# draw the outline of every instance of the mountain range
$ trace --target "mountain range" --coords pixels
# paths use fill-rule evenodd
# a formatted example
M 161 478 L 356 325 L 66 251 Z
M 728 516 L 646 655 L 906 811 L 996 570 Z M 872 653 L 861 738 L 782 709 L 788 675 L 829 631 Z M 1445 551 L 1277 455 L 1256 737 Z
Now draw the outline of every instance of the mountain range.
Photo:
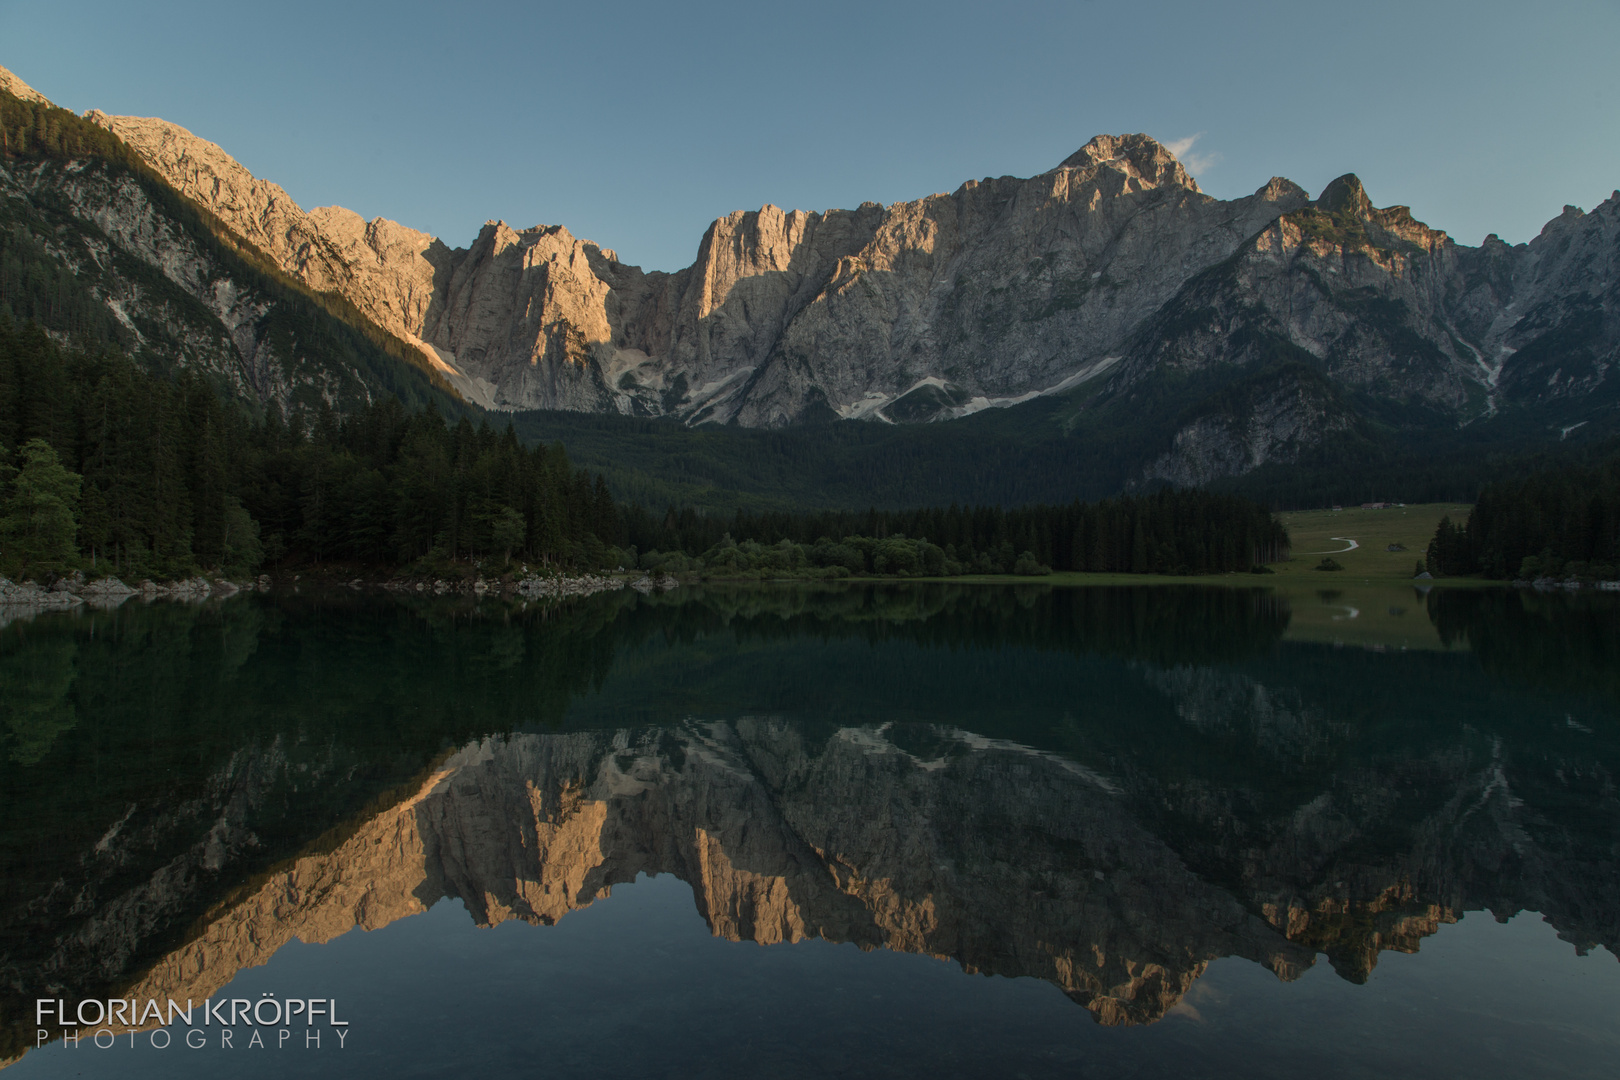
M 1461 245 L 1397 207 L 1376 208 L 1354 174 L 1335 179 L 1318 197 L 1279 177 L 1240 200 L 1210 198 L 1164 146 L 1145 135 L 1100 136 L 1035 178 L 990 177 L 914 201 L 818 213 L 765 207 L 716 219 L 699 242 L 694 264 L 674 273 L 646 272 L 558 225 L 519 229 L 491 220 L 464 249 L 381 217 L 368 222 L 340 206 L 304 210 L 278 185 L 253 175 L 216 145 L 164 120 L 65 112 L 0 68 L 0 89 L 12 112 L 0 174 L 0 219 L 10 262 L 49 278 L 82 326 L 42 319 L 61 334 L 91 328 L 158 363 L 205 368 L 230 392 L 287 409 L 393 393 L 481 413 L 551 411 L 670 420 L 690 428 L 824 429 L 838 420 L 901 426 L 950 421 L 928 444 L 986 440 L 1056 447 L 1069 488 L 1096 492 L 1158 481 L 1206 485 L 1274 466 L 1336 467 L 1350 461 L 1427 459 L 1463 448 L 1537 448 L 1611 433 L 1619 400 L 1611 370 L 1620 354 L 1620 191 L 1590 213 L 1569 206 L 1529 244 Z M 21 286 L 0 276 L 0 303 L 19 317 Z

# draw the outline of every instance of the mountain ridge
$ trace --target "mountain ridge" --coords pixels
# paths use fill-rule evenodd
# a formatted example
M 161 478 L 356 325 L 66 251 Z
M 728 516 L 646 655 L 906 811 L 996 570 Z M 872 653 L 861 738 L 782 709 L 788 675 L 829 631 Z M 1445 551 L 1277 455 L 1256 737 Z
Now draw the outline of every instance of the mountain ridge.
M 217 214 L 286 269 L 319 288 L 350 278 L 338 287 L 368 315 L 423 350 L 471 401 L 501 410 L 547 407 L 775 426 L 815 417 L 823 401 L 834 418 L 882 417 L 881 408 L 924 386 L 946 387 L 940 373 L 911 362 L 878 392 L 841 356 L 807 382 L 795 373 L 795 362 L 823 352 L 824 338 L 869 345 L 883 338 L 883 327 L 841 326 L 847 308 L 861 321 L 859 281 L 920 269 L 932 280 L 884 299 L 902 320 L 915 321 L 941 288 L 945 260 L 928 257 L 965 228 L 984 230 L 998 208 L 1030 184 L 1062 202 L 1081 186 L 1091 209 L 1108 200 L 1168 190 L 1213 205 L 1170 152 L 1146 136 L 1100 136 L 1039 178 L 967 181 L 950 195 L 822 213 L 766 206 L 717 218 L 705 233 L 692 265 L 674 273 L 644 272 L 559 225 L 519 229 L 489 221 L 467 249 L 457 249 L 380 217 L 362 227 L 357 216 L 338 207 L 299 212 L 280 188 L 258 180 L 216 146 L 164 121 L 91 114 L 91 119 L 119 135 L 184 193 Z M 955 416 L 1073 384 L 1105 357 L 1093 354 L 1077 364 L 1042 358 L 1034 373 L 983 372 L 945 412 Z M 1046 317 L 1080 306 L 1083 281 L 1057 284 Z M 1246 204 L 1303 200 L 1304 192 L 1273 180 Z M 319 257 L 322 246 L 348 252 L 343 272 Z M 391 233 L 411 240 L 385 253 L 378 236 Z M 899 349 L 932 346 L 927 328 Z M 1230 231 L 1249 233 L 1269 212 Z M 1120 339 L 1120 327 L 1108 327 L 1108 341 Z M 1222 252 L 1242 237 L 1215 243 Z
M 368 222 L 340 206 L 303 210 L 276 184 L 256 177 L 221 148 L 165 120 L 86 114 L 239 241 L 314 294 L 339 298 L 418 366 L 479 409 L 520 413 L 541 410 L 672 419 L 685 425 L 790 428 L 852 418 L 897 424 L 952 420 L 1044 399 L 1051 407 L 1021 417 L 1035 437 L 1077 440 L 1071 456 L 1125 457 L 1118 482 L 1201 484 L 1337 455 L 1399 455 L 1472 426 L 1491 445 L 1543 446 L 1612 429 L 1620 403 L 1610 372 L 1620 349 L 1620 192 L 1588 214 L 1570 206 L 1529 243 L 1509 246 L 1493 235 L 1473 249 L 1413 218 L 1407 206 L 1376 207 L 1354 173 L 1331 182 L 1317 198 L 1280 176 L 1239 200 L 1208 197 L 1166 147 L 1145 135 L 1100 135 L 1043 174 L 966 181 L 952 193 L 820 213 L 767 206 L 725 215 L 709 225 L 688 268 L 646 272 L 558 224 L 520 229 L 491 220 L 464 249 L 380 216 Z
M 287 274 L 206 208 L 180 193 L 114 134 L 53 105 L 9 74 L 0 91 L 0 316 L 35 322 L 61 342 L 96 348 L 114 347 L 159 370 L 194 369 L 223 392 L 261 407 L 273 403 L 285 411 L 330 406 L 340 410 L 384 392 L 411 404 L 424 403 L 449 386 L 430 372 L 412 373 L 403 345 L 335 292 L 322 292 Z

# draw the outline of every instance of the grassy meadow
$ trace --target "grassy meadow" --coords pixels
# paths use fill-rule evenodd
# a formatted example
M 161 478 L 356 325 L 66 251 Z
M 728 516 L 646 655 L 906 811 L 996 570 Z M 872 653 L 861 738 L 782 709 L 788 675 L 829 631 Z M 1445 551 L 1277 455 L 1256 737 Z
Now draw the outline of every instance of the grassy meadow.
M 1455 521 L 1465 521 L 1471 508 L 1465 504 L 1420 504 L 1376 509 L 1353 508 L 1291 512 L 1278 515 L 1291 534 L 1293 559 L 1271 565 L 1279 578 L 1277 585 L 1304 583 L 1340 586 L 1350 584 L 1409 583 L 1415 575 L 1415 562 L 1421 560 L 1441 518 L 1449 516 Z M 1342 571 L 1328 572 L 1315 569 L 1325 556 L 1344 566 Z
M 1356 508 L 1291 512 L 1278 515 L 1291 533 L 1293 559 L 1271 564 L 1272 575 L 1230 574 L 1184 578 L 1155 575 L 1059 573 L 1036 579 L 956 578 L 952 581 L 1036 581 L 1052 585 L 1130 585 L 1192 583 L 1271 587 L 1288 599 L 1293 613 L 1285 639 L 1372 648 L 1445 648 L 1427 614 L 1424 594 L 1431 587 L 1479 586 L 1490 584 L 1474 578 L 1413 582 L 1416 561 L 1421 560 L 1440 520 L 1448 515 L 1455 521 L 1465 520 L 1471 508 L 1468 504 L 1416 504 L 1376 510 Z M 1314 568 L 1328 555 L 1345 569 L 1324 572 Z

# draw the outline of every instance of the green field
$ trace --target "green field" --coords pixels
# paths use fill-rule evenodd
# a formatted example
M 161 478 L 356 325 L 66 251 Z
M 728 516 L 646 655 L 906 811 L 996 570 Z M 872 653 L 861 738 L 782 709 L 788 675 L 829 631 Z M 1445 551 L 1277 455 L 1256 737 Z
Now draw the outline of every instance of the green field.
M 1152 574 L 1058 572 L 1041 576 L 973 575 L 945 578 L 914 578 L 909 581 L 959 585 L 1014 585 L 1036 588 L 1071 587 L 1208 585 L 1270 589 L 1287 601 L 1292 615 L 1284 639 L 1375 649 L 1445 649 L 1427 610 L 1427 593 L 1434 587 L 1487 587 L 1497 584 L 1470 577 L 1414 581 L 1415 562 L 1421 560 L 1441 518 L 1466 521 L 1470 505 L 1433 503 L 1366 510 L 1359 508 L 1281 513 L 1279 517 L 1291 532 L 1293 558 L 1271 565 L 1272 574 L 1232 573 L 1182 577 Z M 1345 568 L 1337 572 L 1314 569 L 1327 554 Z M 895 577 L 856 578 L 840 581 L 894 584 Z M 736 580 L 759 581 L 752 575 Z
M 1471 508 L 1463 504 L 1418 504 L 1375 510 L 1357 508 L 1291 512 L 1278 515 L 1291 534 L 1293 559 L 1271 565 L 1280 585 L 1309 583 L 1326 587 L 1341 587 L 1351 584 L 1379 584 L 1408 583 L 1415 575 L 1414 562 L 1421 560 L 1441 518 L 1449 516 L 1455 521 L 1465 521 Z M 1315 569 L 1325 556 L 1345 567 L 1342 571 L 1330 572 Z
M 1466 520 L 1470 505 L 1434 503 L 1365 510 L 1360 508 L 1291 512 L 1278 515 L 1290 531 L 1293 559 L 1272 564 L 1273 575 L 1232 574 L 1185 577 L 1150 575 L 1061 573 L 1039 578 L 954 578 L 954 582 L 1037 583 L 1055 586 L 1213 584 L 1234 587 L 1269 587 L 1287 598 L 1292 614 L 1285 639 L 1370 648 L 1445 649 L 1427 613 L 1425 595 L 1428 588 L 1489 585 L 1475 578 L 1413 582 L 1416 561 L 1421 560 L 1440 520 L 1448 515 L 1455 521 Z M 1345 568 L 1339 572 L 1314 569 L 1326 554 Z M 1405 550 L 1388 551 L 1392 544 Z

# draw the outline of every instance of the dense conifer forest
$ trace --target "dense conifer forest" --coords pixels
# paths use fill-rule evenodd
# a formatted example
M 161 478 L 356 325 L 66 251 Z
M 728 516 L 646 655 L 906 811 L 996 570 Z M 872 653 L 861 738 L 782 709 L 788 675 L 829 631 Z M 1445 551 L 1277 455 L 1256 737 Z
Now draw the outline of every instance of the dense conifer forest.
M 148 372 L 116 353 L 64 350 L 33 324 L 20 329 L 0 320 L 0 468 L 6 496 L 0 506 L 0 566 L 9 573 L 36 576 L 80 569 L 134 577 L 175 577 L 201 568 L 238 576 L 277 562 L 399 565 L 496 558 L 556 565 L 605 566 L 620 529 L 617 509 L 600 477 L 572 467 L 560 447 L 523 447 L 509 429 L 503 434 L 463 418 L 453 426 L 432 408 L 411 412 L 389 395 L 341 419 L 327 407 L 284 418 L 273 404 L 261 418 L 219 395 L 203 379 L 183 371 L 171 380 Z
M 1620 576 L 1620 452 L 1594 464 L 1558 465 L 1485 485 L 1466 523 L 1443 520 L 1428 548 L 1428 567 L 1433 573 L 1451 575 L 1482 574 L 1493 579 L 1541 577 L 1610 580 Z
M 1117 573 L 1199 574 L 1244 571 L 1288 555 L 1287 531 L 1262 507 L 1241 498 L 1192 490 L 1166 490 L 1143 496 L 1126 496 L 1089 504 L 1039 505 L 1017 508 L 951 506 L 903 511 L 737 514 L 729 519 L 670 511 L 658 522 L 636 506 L 625 510 L 626 533 L 642 552 L 641 561 L 649 569 L 727 568 L 739 572 L 774 572 L 808 569 L 834 572 L 921 575 L 995 574 L 1042 575 L 1054 570 Z
M 432 407 L 413 411 L 386 395 L 342 417 L 327 406 L 283 416 L 273 403 L 260 416 L 192 373 L 155 374 L 115 351 L 66 349 L 34 323 L 19 328 L 0 316 L 0 573 L 37 578 L 77 571 L 169 579 L 202 570 L 241 577 L 265 566 L 348 566 L 433 573 L 618 568 L 730 576 L 1042 574 L 1057 570 L 1181 574 L 1240 571 L 1285 555 L 1288 535 L 1264 508 L 1235 496 L 1188 491 L 1012 509 L 990 506 L 898 511 L 707 514 L 670 505 L 661 514 L 614 500 L 602 476 L 573 466 L 561 444 L 525 446 L 510 425 L 500 431 L 462 416 L 452 424 Z

